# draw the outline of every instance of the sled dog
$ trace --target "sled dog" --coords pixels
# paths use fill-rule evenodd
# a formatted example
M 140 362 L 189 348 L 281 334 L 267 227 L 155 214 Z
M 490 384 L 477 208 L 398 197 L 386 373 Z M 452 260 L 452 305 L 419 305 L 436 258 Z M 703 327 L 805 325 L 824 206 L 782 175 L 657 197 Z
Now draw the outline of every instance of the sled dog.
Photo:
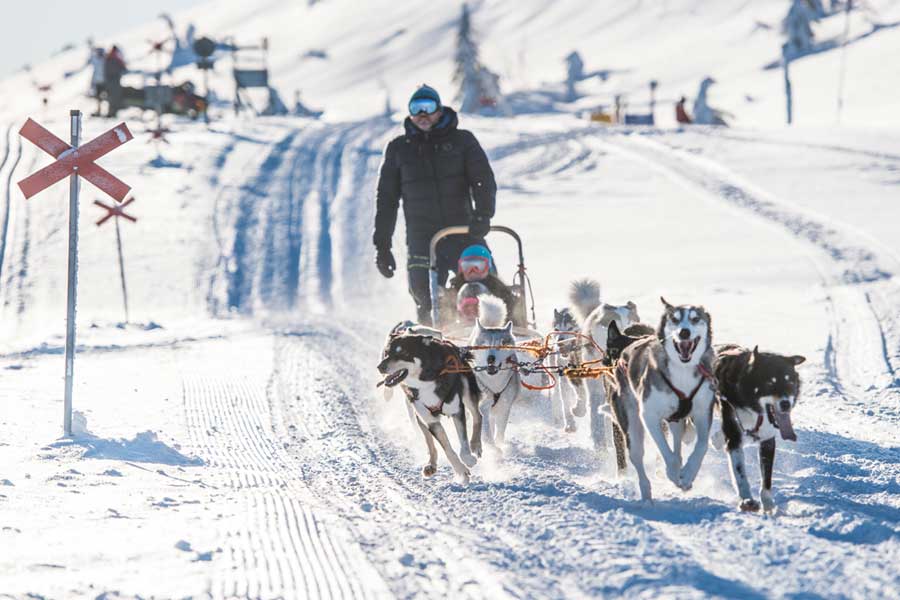
M 673 306 L 661 298 L 664 310 L 655 336 L 643 338 L 633 343 L 622 352 L 616 371 L 616 394 L 612 399 L 614 418 L 624 434 L 630 460 L 638 475 L 641 498 L 646 501 L 652 500 L 651 487 L 643 461 L 644 433 L 648 433 L 656 444 L 665 463 L 667 477 L 684 491 L 691 488 L 707 451 L 715 391 L 712 381 L 714 355 L 710 316 L 703 307 L 694 305 Z M 687 419 L 691 419 L 696 431 L 696 443 L 684 466 L 681 447 Z M 664 430 L 664 423 L 668 423 L 673 445 L 669 446 Z
M 477 456 L 481 456 L 481 416 L 478 409 L 479 399 L 478 385 L 472 373 L 446 373 L 447 366 L 466 366 L 465 358 L 459 348 L 449 342 L 430 335 L 407 332 L 389 336 L 378 367 L 380 373 L 387 376 L 381 384 L 390 387 L 399 386 L 404 393 L 410 418 L 423 434 L 428 450 L 428 461 L 421 471 L 426 478 L 436 474 L 437 453 L 434 441 L 440 444 L 458 479 L 467 484 L 470 476 L 469 467 L 474 466 Z M 441 416 L 449 417 L 453 421 L 459 440 L 459 455 L 455 452 L 441 423 Z M 470 443 L 466 436 L 466 411 L 472 414 L 473 426 Z
M 476 371 L 476 379 L 480 388 L 481 402 L 488 406 L 487 430 L 489 443 L 499 447 L 505 443 L 505 434 L 511 409 L 520 392 L 520 378 L 518 373 L 513 367 L 517 357 L 516 349 L 510 348 L 516 345 L 516 339 L 512 331 L 512 322 L 507 319 L 506 305 L 498 298 L 488 295 L 480 297 L 479 314 L 469 339 L 470 353 L 474 365 L 485 369 Z
M 554 309 L 552 332 L 549 337 L 548 345 L 556 350 L 548 357 L 548 365 L 553 369 L 579 366 L 582 362 L 581 356 L 583 343 L 576 334 L 580 333 L 581 327 L 571 310 L 567 307 L 560 309 Z M 558 400 L 564 422 L 565 431 L 571 433 L 577 430 L 575 419 L 576 414 L 584 416 L 586 408 L 586 393 L 579 393 L 579 386 L 570 378 L 564 376 L 565 383 L 561 380 L 551 391 L 551 395 Z
M 800 381 L 795 368 L 806 360 L 802 355 L 787 356 L 759 351 L 757 346 L 752 351 L 735 345 L 719 345 L 715 370 L 722 418 L 722 430 L 731 468 L 733 483 L 741 500 L 740 510 L 758 512 L 761 504 L 753 498 L 748 480 L 744 460 L 743 445 L 759 442 L 759 463 L 761 475 L 760 498 L 765 512 L 773 511 L 772 480 L 777 434 L 784 440 L 797 441 L 790 414 L 799 397 Z
M 585 279 L 573 282 L 570 291 L 570 300 L 583 319 L 581 333 L 593 340 L 594 344 L 587 344 L 582 353 L 583 360 L 588 361 L 602 359 L 607 347 L 607 336 L 609 324 L 615 320 L 620 332 L 640 321 L 636 305 L 630 301 L 623 305 L 614 305 L 599 302 L 599 285 L 595 280 Z M 603 386 L 599 380 L 590 379 L 576 384 L 576 389 L 589 398 L 589 407 L 591 435 L 596 450 L 604 451 L 608 445 L 609 420 L 601 409 L 607 403 Z M 584 412 L 579 413 L 575 410 L 576 416 L 583 416 Z

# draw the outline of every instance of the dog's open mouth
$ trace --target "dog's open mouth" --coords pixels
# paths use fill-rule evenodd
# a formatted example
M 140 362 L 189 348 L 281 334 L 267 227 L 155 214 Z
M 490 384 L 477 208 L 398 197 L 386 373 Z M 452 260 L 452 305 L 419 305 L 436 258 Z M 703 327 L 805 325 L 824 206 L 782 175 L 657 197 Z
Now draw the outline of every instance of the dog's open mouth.
M 792 425 L 791 415 L 790 411 L 782 412 L 776 409 L 775 411 L 776 417 L 776 422 L 782 438 L 789 441 L 797 441 L 797 436 Z
M 690 361 L 695 350 L 699 344 L 700 340 L 699 335 L 692 340 L 678 341 L 673 341 L 673 343 L 681 361 L 685 363 Z
M 385 379 L 377 383 L 375 387 L 379 387 L 383 385 L 387 387 L 393 387 L 402 382 L 408 375 L 408 369 L 402 368 L 397 371 L 385 377 Z

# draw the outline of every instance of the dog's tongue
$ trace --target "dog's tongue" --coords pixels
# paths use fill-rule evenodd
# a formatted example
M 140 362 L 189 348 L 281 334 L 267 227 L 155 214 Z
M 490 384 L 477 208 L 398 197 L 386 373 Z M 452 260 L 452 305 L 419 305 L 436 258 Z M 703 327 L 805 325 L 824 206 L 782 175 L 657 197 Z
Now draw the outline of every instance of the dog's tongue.
M 693 350 L 694 342 L 692 341 L 682 341 L 677 344 L 679 353 L 682 358 L 686 360 L 690 358 Z
M 792 425 L 790 412 L 776 412 L 778 425 L 783 440 L 796 441 L 797 437 Z

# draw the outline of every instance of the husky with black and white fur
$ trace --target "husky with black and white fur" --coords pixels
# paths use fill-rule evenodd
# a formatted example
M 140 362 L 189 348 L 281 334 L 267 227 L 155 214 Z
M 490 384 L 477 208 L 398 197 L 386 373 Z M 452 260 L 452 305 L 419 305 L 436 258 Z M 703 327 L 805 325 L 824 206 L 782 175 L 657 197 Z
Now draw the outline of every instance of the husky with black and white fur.
M 505 444 L 506 430 L 512 406 L 518 397 L 521 388 L 519 374 L 514 367 L 517 359 L 516 340 L 512 330 L 512 322 L 508 320 L 506 305 L 501 299 L 489 295 L 479 296 L 479 315 L 469 338 L 470 354 L 473 363 L 477 368 L 475 375 L 481 394 L 481 402 L 487 406 L 487 441 L 496 447 Z
M 476 456 L 481 456 L 481 415 L 478 408 L 480 392 L 472 372 L 447 372 L 447 366 L 467 366 L 463 353 L 453 344 L 430 335 L 400 332 L 392 332 L 387 341 L 378 370 L 387 377 L 380 384 L 388 387 L 399 386 L 404 392 L 408 413 L 412 422 L 423 433 L 428 451 L 428 461 L 422 470 L 423 477 L 431 477 L 436 473 L 437 459 L 435 440 L 440 444 L 459 481 L 468 483 L 470 476 L 469 467 L 476 465 Z M 459 454 L 453 449 L 440 418 L 447 417 L 453 421 L 459 440 Z M 466 436 L 466 410 L 472 415 L 473 427 L 470 441 Z
M 630 301 L 623 305 L 614 305 L 600 302 L 600 284 L 594 280 L 582 279 L 572 283 L 570 290 L 570 300 L 583 319 L 581 333 L 593 342 L 584 346 L 582 356 L 585 361 L 602 360 L 607 348 L 607 336 L 610 323 L 615 322 L 621 332 L 640 321 L 636 305 Z M 596 449 L 600 451 L 607 451 L 612 426 L 610 420 L 602 409 L 608 401 L 601 381 L 593 379 L 576 383 L 576 391 L 589 399 L 589 410 L 592 440 Z M 583 416 L 583 411 L 574 410 L 576 416 Z
M 629 458 L 637 473 L 642 501 L 652 501 L 651 485 L 644 466 L 644 433 L 649 434 L 657 446 L 665 464 L 667 477 L 680 489 L 690 490 L 707 452 L 715 393 L 712 372 L 715 355 L 712 345 L 711 318 L 703 307 L 695 305 L 674 306 L 662 299 L 664 310 L 655 336 L 644 338 L 629 345 L 622 353 L 616 372 L 616 392 L 612 400 L 615 419 L 625 435 Z M 686 463 L 682 464 L 682 443 L 688 418 L 692 421 L 696 434 L 695 445 Z M 672 448 L 668 444 L 663 423 L 667 423 L 672 435 Z
M 760 498 L 765 512 L 772 512 L 775 507 L 772 491 L 772 481 L 777 437 L 792 441 L 797 439 L 792 425 L 791 412 L 799 398 L 800 380 L 795 368 L 806 360 L 800 355 L 789 356 L 759 351 L 757 346 L 752 350 L 733 345 L 718 346 L 715 371 L 722 417 L 722 431 L 731 467 L 733 483 L 741 500 L 739 507 L 742 511 L 758 512 L 761 504 L 753 498 L 745 467 L 743 446 L 755 442 L 759 444 L 759 464 L 761 475 Z M 721 443 L 718 433 L 713 438 L 714 445 L 721 448 Z

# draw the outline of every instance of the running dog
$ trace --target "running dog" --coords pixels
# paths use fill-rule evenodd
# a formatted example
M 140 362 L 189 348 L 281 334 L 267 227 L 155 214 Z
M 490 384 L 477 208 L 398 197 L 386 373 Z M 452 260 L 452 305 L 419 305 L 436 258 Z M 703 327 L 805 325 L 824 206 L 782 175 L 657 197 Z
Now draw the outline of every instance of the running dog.
M 463 353 L 453 344 L 430 335 L 408 332 L 401 332 L 389 337 L 377 370 L 387 377 L 379 384 L 391 387 L 399 385 L 408 400 L 407 409 L 411 419 L 423 433 L 429 454 L 428 462 L 422 469 L 423 476 L 430 477 L 436 473 L 437 452 L 434 441 L 438 442 L 443 449 L 458 479 L 463 483 L 469 483 L 470 473 L 468 468 L 476 464 L 476 456 L 481 456 L 481 415 L 478 409 L 480 397 L 477 383 L 472 372 L 463 372 L 468 366 Z M 458 434 L 460 451 L 457 456 L 441 423 L 441 415 L 451 418 Z M 473 426 L 470 443 L 466 436 L 466 410 L 472 414 Z
M 641 323 L 630 326 L 623 332 L 619 331 L 615 320 L 609 323 L 607 338 L 607 351 L 602 364 L 607 367 L 616 367 L 619 359 L 626 348 L 645 337 L 655 335 L 655 329 L 648 325 Z M 625 435 L 615 419 L 613 419 L 613 438 L 616 457 L 617 470 L 621 476 L 626 468 L 626 449 Z M 618 392 L 617 379 L 613 376 L 604 376 L 601 380 L 603 386 L 605 397 L 611 401 Z M 600 410 L 612 410 L 611 404 Z
M 719 346 L 715 370 L 722 418 L 722 426 L 731 468 L 733 483 L 741 500 L 739 507 L 742 511 L 759 512 L 760 504 L 752 496 L 744 461 L 743 445 L 755 442 L 759 442 L 759 463 L 761 475 L 760 497 L 764 511 L 771 512 L 775 507 L 772 495 L 772 480 L 777 434 L 785 440 L 796 441 L 796 435 L 792 427 L 791 412 L 799 397 L 800 381 L 795 367 L 805 362 L 805 357 L 797 355 L 788 356 L 758 351 L 758 346 L 751 350 L 734 345 Z
M 615 421 L 624 433 L 631 462 L 637 472 L 642 500 L 652 501 L 651 487 L 643 461 L 644 436 L 645 430 L 655 442 L 665 463 L 667 477 L 684 491 L 691 488 L 707 451 L 715 394 L 712 371 L 715 355 L 712 345 L 711 319 L 704 307 L 693 305 L 674 306 L 662 299 L 664 310 L 655 336 L 643 338 L 633 343 L 623 351 L 616 372 L 616 392 L 612 400 Z M 691 454 L 683 467 L 681 448 L 686 422 L 690 417 L 696 432 L 696 441 Z M 663 423 L 667 422 L 672 434 L 673 447 L 668 446 Z
M 474 366 L 485 368 L 476 370 L 475 376 L 482 395 L 482 401 L 489 404 L 489 416 L 487 425 L 488 443 L 498 447 L 505 443 L 505 434 L 512 405 L 518 397 L 520 389 L 520 376 L 514 367 L 517 359 L 517 354 L 515 349 L 516 339 L 512 331 L 512 322 L 507 320 L 506 305 L 498 298 L 491 296 L 481 296 L 479 300 L 479 314 L 469 339 L 470 353 Z
M 618 306 L 600 302 L 599 294 L 600 290 L 599 284 L 594 280 L 586 279 L 573 282 L 570 291 L 570 300 L 583 319 L 581 333 L 594 342 L 586 346 L 582 354 L 585 361 L 601 360 L 607 348 L 607 336 L 609 324 L 615 321 L 620 331 L 640 322 L 636 305 L 630 301 L 623 305 Z M 607 401 L 602 383 L 597 380 L 591 379 L 586 382 L 576 383 L 576 390 L 589 398 L 591 435 L 595 448 L 604 452 L 608 445 L 609 420 L 601 410 Z M 581 416 L 585 413 L 575 410 L 575 416 Z
M 548 366 L 555 370 L 561 368 L 578 366 L 582 363 L 581 352 L 581 343 L 578 336 L 581 328 L 570 308 L 563 308 L 559 310 L 554 309 L 553 330 L 548 339 L 549 347 L 557 349 L 548 358 Z M 577 431 L 575 416 L 584 416 L 586 408 L 586 393 L 579 393 L 579 385 L 567 376 L 565 385 L 561 382 L 551 390 L 551 394 L 559 399 L 559 404 L 564 420 L 565 431 L 571 433 Z M 574 409 L 570 398 L 575 398 Z

